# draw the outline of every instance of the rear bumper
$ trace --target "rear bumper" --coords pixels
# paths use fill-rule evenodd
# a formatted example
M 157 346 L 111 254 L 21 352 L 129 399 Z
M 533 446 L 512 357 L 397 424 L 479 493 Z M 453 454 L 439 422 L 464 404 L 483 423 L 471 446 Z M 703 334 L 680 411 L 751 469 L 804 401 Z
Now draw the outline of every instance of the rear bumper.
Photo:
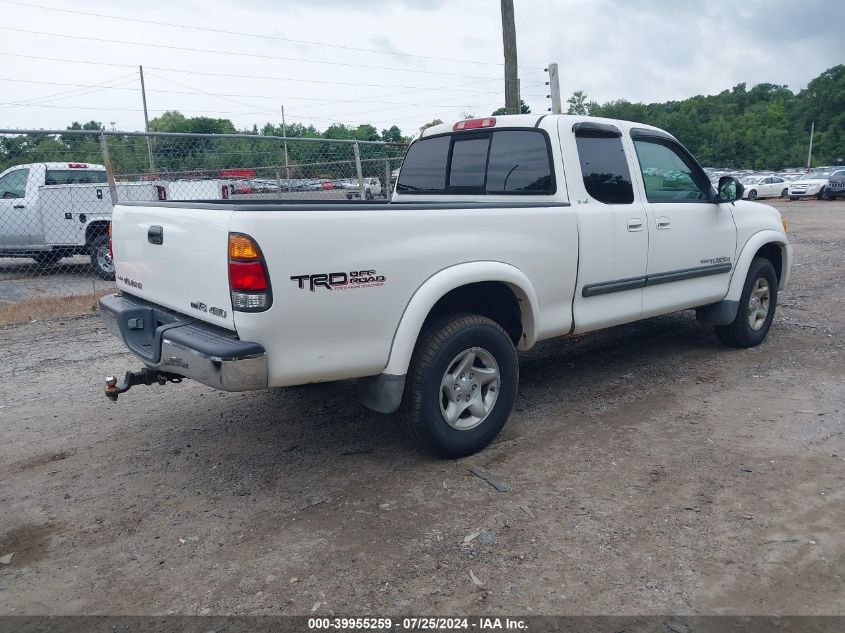
M 120 293 L 103 297 L 100 301 L 101 315 L 107 329 L 118 338 L 151 369 L 180 375 L 224 391 L 245 391 L 265 389 L 268 383 L 266 353 L 263 347 L 255 343 L 239 340 L 234 333 L 205 323 L 129 295 Z

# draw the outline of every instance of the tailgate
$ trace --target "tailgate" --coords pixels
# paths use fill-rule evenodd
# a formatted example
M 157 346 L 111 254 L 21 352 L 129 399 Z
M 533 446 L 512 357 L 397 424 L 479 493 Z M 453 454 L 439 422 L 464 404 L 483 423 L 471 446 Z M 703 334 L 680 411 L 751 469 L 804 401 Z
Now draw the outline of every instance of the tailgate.
M 120 290 L 206 322 L 234 330 L 228 275 L 228 233 L 232 209 L 226 207 L 194 208 L 164 203 L 160 205 L 117 205 L 113 212 L 112 239 L 117 285 Z

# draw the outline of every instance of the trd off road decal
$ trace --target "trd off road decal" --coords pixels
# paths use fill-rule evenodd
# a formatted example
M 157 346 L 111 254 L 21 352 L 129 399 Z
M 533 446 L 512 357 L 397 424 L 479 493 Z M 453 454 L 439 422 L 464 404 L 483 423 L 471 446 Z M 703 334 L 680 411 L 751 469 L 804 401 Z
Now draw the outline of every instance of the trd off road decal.
M 308 289 L 313 293 L 319 288 L 330 290 L 342 290 L 379 287 L 386 282 L 386 276 L 378 274 L 375 270 L 356 270 L 358 271 L 310 274 L 291 276 L 291 280 L 298 283 L 298 289 Z

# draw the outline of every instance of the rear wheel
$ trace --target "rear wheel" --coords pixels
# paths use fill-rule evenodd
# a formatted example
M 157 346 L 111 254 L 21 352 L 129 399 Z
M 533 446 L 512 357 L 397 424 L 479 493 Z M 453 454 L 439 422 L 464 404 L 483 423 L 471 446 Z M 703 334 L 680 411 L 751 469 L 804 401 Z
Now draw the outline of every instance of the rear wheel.
M 788 194 L 788 188 L 784 188 L 781 192 L 780 194 L 780 198 L 786 198 Z
M 770 260 L 762 258 L 755 258 L 750 267 L 743 290 L 735 319 L 731 324 L 724 326 L 716 326 L 715 332 L 721 342 L 731 347 L 744 348 L 756 346 L 764 340 L 770 328 L 777 306 L 777 277 Z
M 748 192 L 748 197 L 747 195 L 748 200 L 756 200 L 758 196 L 756 190 L 753 189 Z
M 115 269 L 112 257 L 109 251 L 109 236 L 104 234 L 97 237 L 92 241 L 90 249 L 91 265 L 93 272 L 100 277 L 106 280 L 115 280 Z
M 445 317 L 426 326 L 420 336 L 409 369 L 399 419 L 406 432 L 425 450 L 438 457 L 452 459 L 472 454 L 487 446 L 499 432 L 508 419 L 516 396 L 518 377 L 518 364 L 513 342 L 498 324 L 486 317 L 468 314 L 458 314 Z
M 796 201 L 800 198 L 797 197 L 791 196 L 789 197 L 790 201 Z

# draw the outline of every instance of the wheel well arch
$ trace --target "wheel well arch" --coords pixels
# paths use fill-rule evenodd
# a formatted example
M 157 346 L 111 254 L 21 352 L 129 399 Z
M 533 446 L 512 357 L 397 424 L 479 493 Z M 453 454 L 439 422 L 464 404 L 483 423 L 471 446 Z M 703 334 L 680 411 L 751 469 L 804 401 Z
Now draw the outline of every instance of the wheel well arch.
M 783 272 L 783 253 L 779 244 L 772 242 L 770 242 L 760 247 L 756 252 L 754 256 L 756 258 L 763 258 L 768 260 L 771 262 L 777 276 L 778 284 L 781 281 Z
M 432 320 L 449 313 L 468 312 L 489 318 L 500 325 L 511 339 L 514 345 L 518 345 L 523 335 L 523 319 L 519 299 L 510 285 L 499 281 L 483 281 L 462 285 L 451 290 L 438 300 L 428 313 L 424 325 Z
M 503 262 L 491 261 L 476 261 L 458 264 L 441 270 L 430 277 L 414 292 L 405 308 L 395 331 L 387 361 L 382 373 L 393 375 L 404 375 L 407 371 L 417 340 L 426 320 L 448 311 L 465 312 L 485 315 L 500 324 L 522 350 L 529 348 L 536 342 L 537 320 L 539 309 L 536 293 L 528 277 L 519 269 Z
M 96 238 L 102 235 L 108 235 L 110 220 L 95 220 L 86 226 L 85 239 L 86 246 L 90 245 Z

